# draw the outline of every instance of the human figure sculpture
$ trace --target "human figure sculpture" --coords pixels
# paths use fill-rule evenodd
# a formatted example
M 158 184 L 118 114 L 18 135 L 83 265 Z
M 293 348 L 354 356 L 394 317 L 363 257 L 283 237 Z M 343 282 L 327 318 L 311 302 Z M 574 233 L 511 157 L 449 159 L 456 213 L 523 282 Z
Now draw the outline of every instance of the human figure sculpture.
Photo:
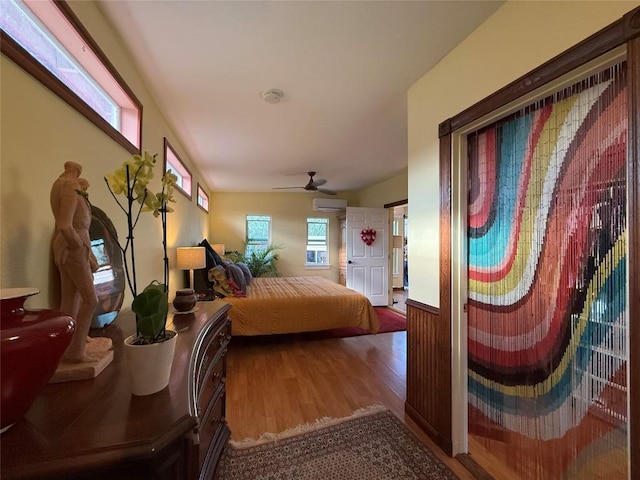
M 64 163 L 64 171 L 51 187 L 50 202 L 55 221 L 55 229 L 53 241 L 53 253 L 55 263 L 59 270 L 61 278 L 61 311 L 75 319 L 75 330 L 71 343 L 63 356 L 62 361 L 71 363 L 92 362 L 93 358 L 85 354 L 87 338 L 97 300 L 93 282 L 93 272 L 97 270 L 97 261 L 91 251 L 89 229 L 92 219 L 91 208 L 87 196 L 88 182 L 80 177 L 82 166 L 74 162 L 68 161 Z

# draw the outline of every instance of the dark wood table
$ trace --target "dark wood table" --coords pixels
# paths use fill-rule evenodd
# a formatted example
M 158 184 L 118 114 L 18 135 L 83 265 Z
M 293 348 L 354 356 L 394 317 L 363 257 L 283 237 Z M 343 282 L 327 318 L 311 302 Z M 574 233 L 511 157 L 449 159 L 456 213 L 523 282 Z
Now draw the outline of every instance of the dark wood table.
M 38 397 L 23 419 L 0 436 L 1 459 L 0 470 L 2 479 L 27 478 L 111 478 L 160 478 L 185 479 L 198 477 L 198 454 L 197 419 L 189 413 L 189 385 L 196 380 L 189 377 L 189 367 L 195 345 L 203 328 L 226 318 L 230 305 L 220 300 L 199 303 L 197 313 L 187 315 L 170 315 L 168 327 L 179 332 L 169 387 L 155 394 L 141 397 L 132 395 L 122 347 L 123 338 L 135 332 L 134 318 L 130 312 L 121 314 L 114 323 L 91 335 L 112 337 L 114 348 L 114 361 L 95 379 L 48 385 Z M 11 365 L 1 365 L 4 370 Z

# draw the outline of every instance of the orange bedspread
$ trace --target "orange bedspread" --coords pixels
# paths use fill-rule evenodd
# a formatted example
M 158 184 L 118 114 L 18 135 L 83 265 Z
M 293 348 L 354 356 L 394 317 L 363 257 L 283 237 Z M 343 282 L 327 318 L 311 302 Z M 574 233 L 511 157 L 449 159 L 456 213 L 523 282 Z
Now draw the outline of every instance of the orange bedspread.
M 228 297 L 223 300 L 234 305 L 229 312 L 232 324 L 232 335 L 241 336 L 264 335 L 324 330 L 343 327 L 356 326 L 377 334 L 379 327 L 378 318 L 372 305 L 364 295 L 321 277 L 262 277 L 253 279 L 247 290 L 247 298 L 234 298 Z

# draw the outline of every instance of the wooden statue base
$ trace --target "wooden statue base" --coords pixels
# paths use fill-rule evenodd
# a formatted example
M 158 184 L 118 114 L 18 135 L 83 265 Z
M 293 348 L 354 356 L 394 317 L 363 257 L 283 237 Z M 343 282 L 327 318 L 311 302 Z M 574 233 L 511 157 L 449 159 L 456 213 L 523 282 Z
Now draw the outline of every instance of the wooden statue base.
M 104 337 L 97 337 L 95 338 L 88 338 L 85 348 L 85 355 L 91 358 L 89 362 L 71 363 L 61 361 L 56 370 L 49 383 L 57 383 L 95 378 L 113 361 L 112 339 Z

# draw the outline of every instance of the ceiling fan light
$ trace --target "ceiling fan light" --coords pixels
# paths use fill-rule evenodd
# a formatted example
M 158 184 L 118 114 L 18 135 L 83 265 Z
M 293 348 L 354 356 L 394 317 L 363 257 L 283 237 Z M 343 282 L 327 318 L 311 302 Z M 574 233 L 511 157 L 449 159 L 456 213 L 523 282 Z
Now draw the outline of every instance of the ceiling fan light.
M 279 103 L 284 94 L 282 90 L 276 89 L 269 89 L 261 92 L 261 96 L 263 100 L 267 103 L 274 104 Z

